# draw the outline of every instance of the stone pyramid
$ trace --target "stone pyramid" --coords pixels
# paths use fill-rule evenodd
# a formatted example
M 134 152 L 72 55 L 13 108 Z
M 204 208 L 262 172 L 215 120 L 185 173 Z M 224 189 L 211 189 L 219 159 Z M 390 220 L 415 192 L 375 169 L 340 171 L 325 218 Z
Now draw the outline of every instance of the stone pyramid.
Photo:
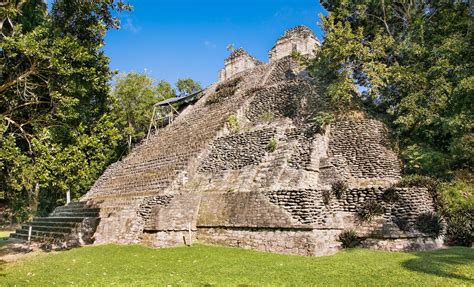
M 156 247 L 172 246 L 196 241 L 285 253 L 305 255 L 329 255 L 342 247 L 337 237 L 345 230 L 354 229 L 364 240 L 363 246 L 391 250 L 401 250 L 437 247 L 441 243 L 416 230 L 413 226 L 417 216 L 434 210 L 433 202 L 427 190 L 418 188 L 391 188 L 400 178 L 400 162 L 396 153 L 390 148 L 384 124 L 376 119 L 362 113 L 353 113 L 338 118 L 325 128 L 317 126 L 312 119 L 317 112 L 328 111 L 328 100 L 318 93 L 309 75 L 291 55 L 295 52 L 310 58 L 321 43 L 307 27 L 300 26 L 289 30 L 279 39 L 269 53 L 269 63 L 261 63 L 242 49 L 235 50 L 225 62 L 225 67 L 219 74 L 221 79 L 201 92 L 196 102 L 189 104 L 171 124 L 159 130 L 147 141 L 137 147 L 123 160 L 111 165 L 82 199 L 88 206 L 100 209 L 100 221 L 93 237 L 96 243 L 143 243 Z M 381 211 L 368 221 L 360 219 L 360 210 L 370 208 L 370 204 L 378 206 Z M 396 195 L 396 200 L 386 200 L 388 194 Z

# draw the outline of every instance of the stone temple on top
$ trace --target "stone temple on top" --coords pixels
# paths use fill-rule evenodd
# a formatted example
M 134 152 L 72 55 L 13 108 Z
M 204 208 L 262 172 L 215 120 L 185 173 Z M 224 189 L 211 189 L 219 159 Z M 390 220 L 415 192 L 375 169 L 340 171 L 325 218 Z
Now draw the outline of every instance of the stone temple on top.
M 387 138 L 387 129 L 383 122 L 361 111 L 352 111 L 336 117 L 326 126 L 319 126 L 314 116 L 334 110 L 326 96 L 319 94 L 313 78 L 292 55 L 297 53 L 311 58 L 321 44 L 309 28 L 300 26 L 285 32 L 270 50 L 268 64 L 258 61 L 243 49 L 237 49 L 225 60 L 218 82 L 193 95 L 169 100 L 158 105 L 173 105 L 174 120 L 158 129 L 124 158 L 109 167 L 80 201 L 58 208 L 49 217 L 37 218 L 12 236 L 19 238 L 27 238 L 28 226 L 33 226 L 33 240 L 51 240 L 78 244 L 119 243 L 123 244 L 140 243 L 155 247 L 163 247 L 200 242 L 255 249 L 274 252 L 316 256 L 334 253 L 342 247 L 338 237 L 345 231 L 354 230 L 364 247 L 389 250 L 411 250 L 441 247 L 442 241 L 417 229 L 417 220 L 435 211 L 433 200 L 426 188 L 396 188 L 401 176 L 401 161 Z

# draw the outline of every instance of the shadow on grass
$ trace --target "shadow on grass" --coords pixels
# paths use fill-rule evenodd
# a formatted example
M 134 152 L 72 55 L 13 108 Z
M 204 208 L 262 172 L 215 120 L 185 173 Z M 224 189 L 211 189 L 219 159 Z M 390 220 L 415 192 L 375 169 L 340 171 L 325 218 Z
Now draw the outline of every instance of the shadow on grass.
M 467 248 L 458 247 L 460 248 L 452 248 L 428 252 L 420 252 L 414 253 L 418 258 L 408 260 L 402 263 L 402 266 L 412 271 L 428 274 L 451 279 L 457 279 L 467 281 L 470 283 L 474 283 L 474 279 L 466 276 L 454 273 L 455 269 L 463 265 L 472 265 L 474 262 L 474 250 Z

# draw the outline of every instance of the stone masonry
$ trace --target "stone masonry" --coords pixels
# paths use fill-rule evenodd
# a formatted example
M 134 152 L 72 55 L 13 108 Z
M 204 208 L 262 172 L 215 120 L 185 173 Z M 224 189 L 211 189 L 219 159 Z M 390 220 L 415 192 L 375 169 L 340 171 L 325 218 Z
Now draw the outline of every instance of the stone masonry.
M 339 117 L 325 129 L 318 127 L 312 120 L 317 112 L 330 110 L 329 102 L 317 92 L 308 73 L 290 55 L 295 51 L 308 56 L 321 44 L 307 27 L 297 27 L 286 32 L 276 43 L 270 54 L 270 62 L 265 64 L 255 59 L 242 49 L 235 50 L 225 62 L 225 67 L 220 76 L 220 82 L 205 89 L 203 97 L 194 104 L 185 108 L 175 121 L 132 150 L 126 158 L 110 166 L 82 200 L 100 209 L 100 222 L 94 235 L 95 242 L 142 243 L 156 247 L 174 246 L 198 241 L 274 252 L 316 256 L 334 253 L 342 246 L 337 237 L 343 230 L 354 229 L 363 240 L 364 247 L 392 250 L 407 250 L 439 247 L 442 242 L 416 230 L 415 223 L 420 215 L 435 211 L 433 200 L 426 189 L 413 188 L 405 189 L 390 187 L 400 180 L 401 167 L 398 156 L 390 146 L 385 125 L 379 120 L 361 112 L 356 116 Z M 357 214 L 368 202 L 377 204 L 381 212 L 368 221 L 361 220 Z M 344 182 L 344 189 L 337 191 L 332 187 L 339 182 Z

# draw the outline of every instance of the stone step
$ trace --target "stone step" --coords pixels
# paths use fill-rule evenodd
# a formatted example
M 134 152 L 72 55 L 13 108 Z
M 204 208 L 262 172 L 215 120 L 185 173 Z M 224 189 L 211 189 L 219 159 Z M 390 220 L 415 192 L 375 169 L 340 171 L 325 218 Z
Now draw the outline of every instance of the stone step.
M 61 222 L 78 223 L 82 222 L 84 219 L 84 217 L 35 217 L 33 220 L 33 222 Z
M 77 212 L 61 211 L 59 212 L 52 212 L 54 213 L 50 214 L 50 217 L 84 217 L 82 218 L 91 217 L 98 217 L 100 213 L 96 212 Z
M 52 212 L 61 212 L 65 211 L 76 212 L 95 212 L 99 213 L 100 212 L 100 208 L 82 207 L 81 207 L 62 206 L 58 207 Z
M 45 237 L 58 239 L 62 239 L 66 237 L 70 233 L 58 232 L 39 231 L 32 231 L 32 235 L 38 237 Z M 16 234 L 22 234 L 28 236 L 28 230 L 21 229 L 17 229 L 15 233 Z
M 72 228 L 76 226 L 79 222 L 67 222 L 61 221 L 63 222 L 47 221 L 34 221 L 26 224 L 27 226 L 31 225 L 32 226 L 42 226 L 61 227 L 67 227 Z
M 31 237 L 31 241 L 39 242 L 48 241 L 58 241 L 58 239 L 53 237 L 43 236 L 38 236 L 32 235 Z M 28 234 L 22 234 L 12 233 L 11 235 L 10 233 L 10 238 L 15 239 L 17 239 L 27 241 L 28 239 Z
M 42 225 L 37 225 L 33 226 L 32 224 L 32 231 L 37 231 L 52 232 L 65 233 L 69 233 L 71 232 L 73 227 L 56 226 Z M 28 225 L 22 225 L 20 229 L 28 231 L 30 226 Z

